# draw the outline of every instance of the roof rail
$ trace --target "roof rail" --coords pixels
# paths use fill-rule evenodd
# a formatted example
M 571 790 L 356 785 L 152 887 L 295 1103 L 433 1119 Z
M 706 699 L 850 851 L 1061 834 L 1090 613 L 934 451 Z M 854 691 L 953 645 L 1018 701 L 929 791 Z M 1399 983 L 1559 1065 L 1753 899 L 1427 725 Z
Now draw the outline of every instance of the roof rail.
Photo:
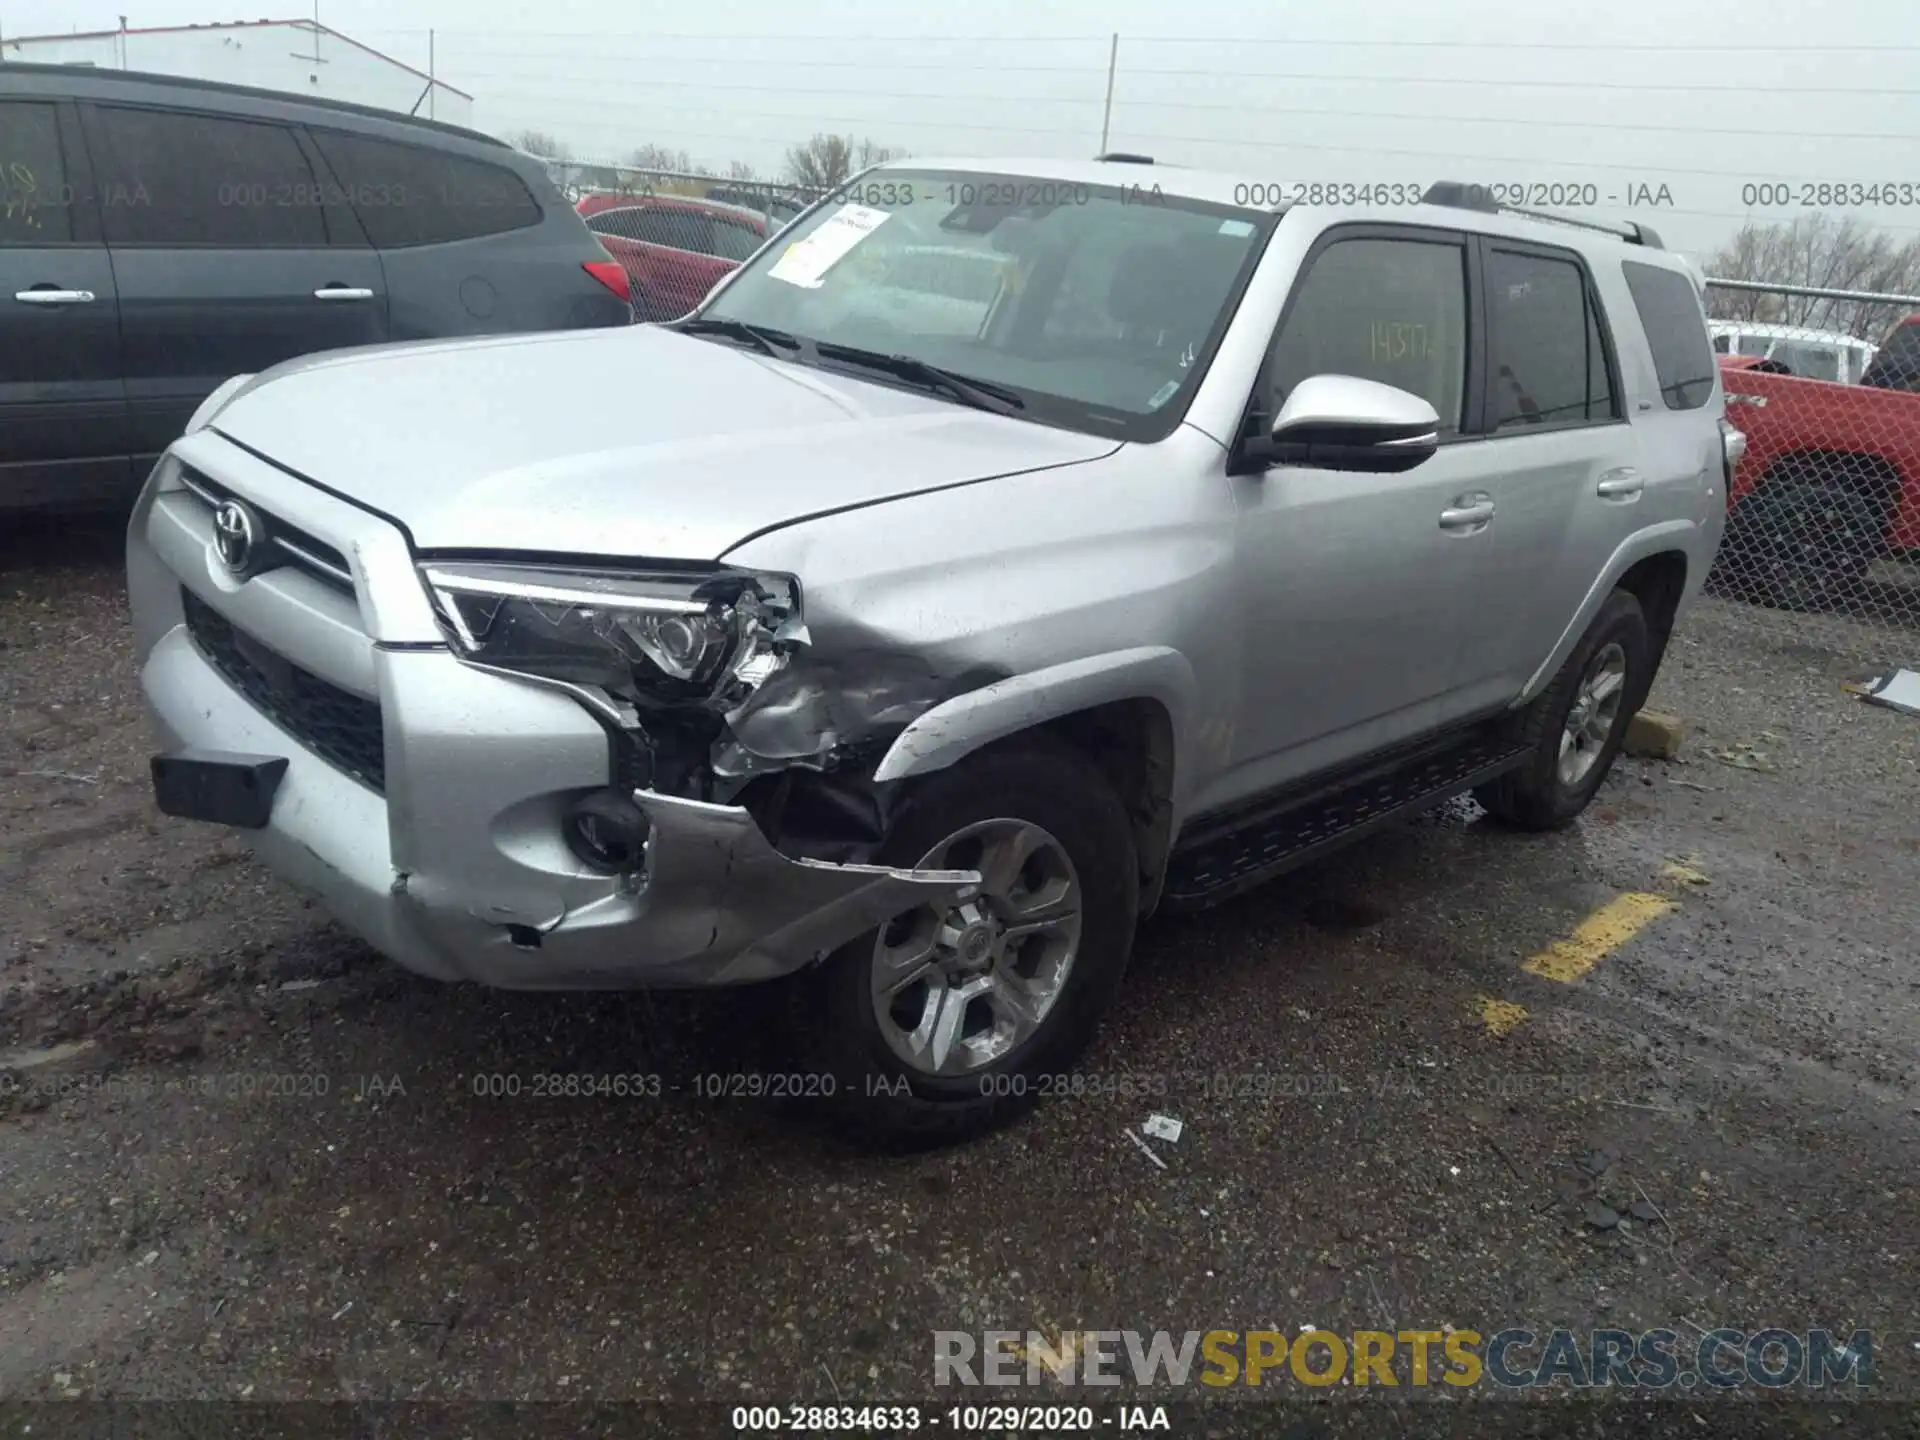
M 1155 163 L 1153 157 L 1142 154 L 1126 152 L 1108 152 L 1095 156 L 1096 162 L 1126 163 L 1151 165 Z
M 1664 249 L 1663 242 L 1651 227 L 1635 222 L 1612 223 L 1579 219 L 1560 213 L 1536 210 L 1501 203 L 1486 186 L 1442 180 L 1430 186 L 1422 198 L 1422 203 L 1474 210 L 1484 213 L 1501 213 L 1608 234 L 1632 243 L 1650 248 Z
M 351 101 L 165 73 L 103 68 L 91 64 L 38 62 L 0 59 L 0 69 L 15 74 L 65 76 L 104 85 L 155 85 L 297 106 L 313 107 L 414 128 L 432 130 L 503 149 L 513 149 L 504 139 L 455 123 Z

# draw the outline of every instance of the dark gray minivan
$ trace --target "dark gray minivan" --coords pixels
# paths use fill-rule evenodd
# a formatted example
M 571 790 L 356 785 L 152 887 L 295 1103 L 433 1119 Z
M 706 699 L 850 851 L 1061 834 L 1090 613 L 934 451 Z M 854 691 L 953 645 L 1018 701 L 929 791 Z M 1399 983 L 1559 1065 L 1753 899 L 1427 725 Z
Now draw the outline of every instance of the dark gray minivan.
M 355 105 L 144 73 L 0 63 L 0 510 L 124 504 L 203 399 L 227 378 L 317 350 L 450 336 L 631 324 L 627 280 L 534 159 L 476 131 Z

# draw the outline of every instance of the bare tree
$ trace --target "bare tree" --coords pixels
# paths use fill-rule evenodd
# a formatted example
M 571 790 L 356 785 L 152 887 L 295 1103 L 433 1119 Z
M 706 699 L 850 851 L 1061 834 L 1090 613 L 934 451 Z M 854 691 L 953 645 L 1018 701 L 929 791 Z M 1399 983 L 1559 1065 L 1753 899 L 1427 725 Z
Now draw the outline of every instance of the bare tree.
M 1920 284 L 1920 237 L 1897 246 L 1886 234 L 1854 218 L 1814 212 L 1789 223 L 1746 226 L 1705 264 L 1709 277 L 1832 289 L 1914 293 Z M 1798 325 L 1877 340 L 1909 307 L 1734 290 L 1709 286 L 1706 296 L 1712 318 Z
M 786 154 L 785 167 L 788 178 L 798 185 L 812 189 L 832 189 L 858 170 L 892 159 L 903 157 L 904 152 L 878 144 L 867 137 L 857 141 L 850 137 L 821 132 L 803 144 L 791 147 Z
M 510 141 L 515 147 L 527 153 L 552 161 L 564 163 L 574 159 L 574 152 L 566 143 L 543 131 L 528 129 L 517 133 Z
M 753 180 L 757 178 L 755 167 L 748 162 L 734 160 L 729 162 L 726 168 L 726 178 L 738 181 Z
M 650 143 L 638 147 L 629 153 L 626 164 L 634 169 L 659 172 L 691 172 L 694 167 L 689 151 Z

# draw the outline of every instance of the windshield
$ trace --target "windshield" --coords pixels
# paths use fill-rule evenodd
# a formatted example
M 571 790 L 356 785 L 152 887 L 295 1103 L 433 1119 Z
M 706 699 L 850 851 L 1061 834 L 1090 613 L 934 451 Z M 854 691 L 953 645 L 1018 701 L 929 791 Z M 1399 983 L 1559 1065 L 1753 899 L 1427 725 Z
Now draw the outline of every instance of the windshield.
M 1168 197 L 1133 185 L 1091 185 L 969 172 L 889 169 L 844 186 L 740 272 L 700 313 L 703 318 L 736 320 L 818 342 L 910 358 L 1013 392 L 1029 419 L 1130 439 L 1159 439 L 1177 426 L 1274 221 L 1269 213 Z
M 1766 357 L 1785 364 L 1795 376 L 1828 380 L 1839 380 L 1843 378 L 1839 352 L 1831 347 L 1784 339 L 1775 341 Z

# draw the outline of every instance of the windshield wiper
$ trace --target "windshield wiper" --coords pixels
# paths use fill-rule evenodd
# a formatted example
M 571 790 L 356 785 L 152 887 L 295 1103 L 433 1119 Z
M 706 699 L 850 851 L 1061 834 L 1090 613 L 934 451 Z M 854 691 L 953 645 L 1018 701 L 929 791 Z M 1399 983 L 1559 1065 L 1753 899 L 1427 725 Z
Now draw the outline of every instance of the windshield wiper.
M 803 350 L 803 342 L 786 332 L 725 317 L 691 317 L 666 326 L 682 333 L 697 335 L 705 334 L 720 335 L 747 342 L 769 355 L 784 359 L 797 359 Z
M 926 389 L 942 392 L 964 404 L 996 414 L 1013 415 L 1025 409 L 1025 403 L 1017 393 L 1005 387 L 964 376 L 906 355 L 884 353 L 827 342 L 817 343 L 817 352 L 823 358 L 881 371 Z

